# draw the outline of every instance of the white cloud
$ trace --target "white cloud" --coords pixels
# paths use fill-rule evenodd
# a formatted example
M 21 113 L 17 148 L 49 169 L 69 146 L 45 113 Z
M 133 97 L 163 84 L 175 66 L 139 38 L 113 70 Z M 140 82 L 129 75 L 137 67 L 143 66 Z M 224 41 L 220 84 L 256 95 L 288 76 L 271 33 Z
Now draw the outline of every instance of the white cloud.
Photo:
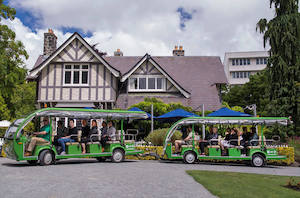
M 80 0 L 76 1 L 68 0 L 61 1 L 55 0 L 50 1 L 36 0 L 15 0 L 10 2 L 11 6 L 17 9 L 24 9 L 39 17 L 41 29 L 37 29 L 35 33 L 22 24 L 20 20 L 16 18 L 13 22 L 5 21 L 5 23 L 10 25 L 16 32 L 17 38 L 23 42 L 30 57 L 28 61 L 26 61 L 28 68 L 32 67 L 38 55 L 42 53 L 43 47 L 43 34 L 49 27 L 53 28 L 55 33 L 58 37 L 58 43 L 60 44 L 72 34 L 62 34 L 61 27 L 72 27 L 81 28 L 85 31 L 91 31 L 93 35 L 89 38 L 86 38 L 90 44 L 99 43 L 98 47 L 100 50 L 105 51 L 110 55 L 119 47 L 124 53 L 124 55 L 143 55 L 147 52 L 153 55 L 170 55 L 174 45 L 183 45 L 187 55 L 217 55 L 223 57 L 226 51 L 238 51 L 263 50 L 262 36 L 255 31 L 257 21 L 261 18 L 271 18 L 272 12 L 269 8 L 268 1 L 254 0 L 228 0 L 224 1 L 210 0 L 193 1 L 173 0 L 167 0 L 137 1 L 131 0 L 123 1 L 119 0 L 105 1 L 88 1 Z M 179 17 L 176 11 L 178 7 L 182 7 L 187 11 L 196 10 L 192 19 L 186 22 L 185 31 L 181 31 L 179 27 Z

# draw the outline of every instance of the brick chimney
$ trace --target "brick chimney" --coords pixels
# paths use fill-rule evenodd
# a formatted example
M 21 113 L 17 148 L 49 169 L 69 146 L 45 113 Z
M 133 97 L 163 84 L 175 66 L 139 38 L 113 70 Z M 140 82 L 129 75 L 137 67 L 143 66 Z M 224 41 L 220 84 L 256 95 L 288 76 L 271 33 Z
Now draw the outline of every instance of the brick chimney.
M 182 45 L 181 47 L 180 45 L 178 50 L 178 46 L 175 46 L 174 50 L 173 51 L 173 56 L 184 56 L 184 51 Z
M 57 42 L 57 38 L 52 29 L 48 29 L 48 32 L 44 33 L 44 50 L 43 54 L 46 55 L 50 56 L 56 49 Z
M 116 49 L 118 50 L 114 52 L 114 56 L 123 56 L 123 52 L 119 49 Z

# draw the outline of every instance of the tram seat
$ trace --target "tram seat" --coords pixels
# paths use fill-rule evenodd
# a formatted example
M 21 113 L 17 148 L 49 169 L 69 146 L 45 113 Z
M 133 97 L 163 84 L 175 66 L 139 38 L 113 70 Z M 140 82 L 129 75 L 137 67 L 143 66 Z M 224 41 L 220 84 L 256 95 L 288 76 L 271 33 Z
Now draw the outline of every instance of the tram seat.
M 222 138 L 219 134 L 218 139 L 218 145 L 208 145 L 207 148 L 220 148 L 221 138 Z
M 256 146 L 247 146 L 248 149 L 257 149 L 261 148 L 261 143 L 262 139 L 260 135 L 258 141 L 258 145 Z M 265 142 L 266 141 L 266 137 L 264 135 L 263 137 L 263 141 Z
M 208 145 L 207 148 L 220 148 L 220 146 L 218 145 Z
M 107 141 L 106 144 L 120 143 L 120 141 L 114 140 L 112 141 Z
M 124 140 L 124 143 L 134 143 L 136 141 L 132 140 Z
M 78 142 L 68 142 L 66 143 L 67 147 L 69 145 L 79 145 L 80 139 L 81 141 L 81 137 L 82 131 L 80 130 L 79 129 L 78 134 L 77 136 L 75 135 L 71 135 L 77 137 L 77 141 Z

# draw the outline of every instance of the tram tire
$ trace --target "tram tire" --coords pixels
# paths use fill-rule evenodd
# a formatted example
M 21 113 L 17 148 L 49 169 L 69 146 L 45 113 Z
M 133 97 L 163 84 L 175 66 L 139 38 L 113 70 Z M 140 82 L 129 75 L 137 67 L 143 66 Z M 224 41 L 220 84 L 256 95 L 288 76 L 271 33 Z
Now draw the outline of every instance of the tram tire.
M 37 162 L 39 161 L 35 160 L 27 160 L 27 163 L 31 165 L 37 165 Z
M 251 166 L 256 167 L 261 167 L 265 166 L 265 160 L 264 156 L 263 156 L 260 154 L 255 154 L 252 156 L 251 165 Z
M 51 165 L 54 161 L 54 158 L 52 154 L 49 150 L 44 150 L 40 153 L 39 157 L 40 165 L 43 166 Z
M 112 162 L 116 163 L 120 163 L 120 162 L 124 161 L 125 158 L 125 154 L 123 150 L 119 149 L 115 149 L 113 152 L 113 153 L 111 158 Z
M 104 157 L 97 157 L 96 159 L 100 162 L 105 162 L 106 160 L 106 158 Z
M 184 163 L 191 164 L 195 163 L 197 159 L 197 158 L 194 152 L 190 151 L 189 151 L 185 152 L 185 153 L 183 157 Z

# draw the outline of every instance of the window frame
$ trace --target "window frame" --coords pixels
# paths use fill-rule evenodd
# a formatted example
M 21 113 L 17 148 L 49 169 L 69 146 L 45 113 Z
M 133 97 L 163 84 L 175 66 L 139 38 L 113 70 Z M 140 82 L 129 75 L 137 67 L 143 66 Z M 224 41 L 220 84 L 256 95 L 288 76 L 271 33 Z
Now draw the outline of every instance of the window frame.
M 89 86 L 89 81 L 90 75 L 89 77 L 90 69 L 90 65 L 86 63 L 69 63 L 71 64 L 66 63 L 64 64 L 63 65 L 63 86 L 74 86 L 74 87 L 78 86 L 80 87 L 85 86 Z M 65 77 L 66 71 L 70 71 L 71 73 L 70 83 L 66 83 L 65 81 L 66 79 Z M 74 73 L 75 71 L 79 71 L 79 83 L 74 83 Z M 87 83 L 82 83 L 82 74 L 83 72 L 87 72 Z M 70 64 L 71 68 L 72 69 L 66 69 L 66 66 L 69 66 Z M 79 65 L 79 69 L 76 69 L 73 67 Z M 83 66 L 87 66 L 87 69 L 83 69 Z
M 129 92 L 165 92 L 166 90 L 166 82 L 167 82 L 165 77 L 160 75 L 133 75 L 128 78 L 128 84 L 127 88 Z M 146 89 L 139 89 L 139 79 L 142 78 L 146 78 Z M 155 89 L 148 89 L 148 79 L 151 78 L 155 78 Z M 131 89 L 130 84 L 131 79 L 133 79 L 136 78 L 137 80 L 137 89 Z M 162 89 L 157 89 L 157 79 L 160 78 L 162 79 Z

